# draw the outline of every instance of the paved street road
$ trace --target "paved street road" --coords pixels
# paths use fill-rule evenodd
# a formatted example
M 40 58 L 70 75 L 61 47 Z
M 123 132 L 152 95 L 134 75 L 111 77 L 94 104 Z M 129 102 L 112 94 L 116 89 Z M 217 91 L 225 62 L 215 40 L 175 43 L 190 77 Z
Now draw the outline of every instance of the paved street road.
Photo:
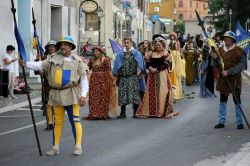
M 128 118 L 124 120 L 92 121 L 81 121 L 84 126 L 83 155 L 79 157 L 72 156 L 73 148 L 73 138 L 68 120 L 66 118 L 61 145 L 61 154 L 55 157 L 49 157 L 45 156 L 39 157 L 32 127 L 15 131 L 11 133 L 5 134 L 8 131 L 30 125 L 31 121 L 28 111 L 16 111 L 0 114 L 0 166 L 104 166 L 190 166 L 194 165 L 198 166 L 213 165 L 211 166 L 222 165 L 236 155 L 250 140 L 250 133 L 245 124 L 245 130 L 240 131 L 236 129 L 235 120 L 234 104 L 230 96 L 228 119 L 225 129 L 216 130 L 212 127 L 217 123 L 216 118 L 219 100 L 218 97 L 211 99 L 202 99 L 198 97 L 199 87 L 190 87 L 187 92 L 196 92 L 190 95 L 195 99 L 186 99 L 179 101 L 175 104 L 175 110 L 180 112 L 179 116 L 173 119 L 136 119 Z M 44 131 L 45 123 L 37 125 L 43 154 L 50 148 L 52 132 Z M 243 107 L 249 120 L 250 120 L 250 82 L 244 80 L 242 97 Z M 39 111 L 35 111 L 36 118 L 36 122 L 40 122 L 44 120 Z M 87 109 L 83 108 L 82 115 L 87 113 Z M 133 113 L 131 109 L 130 116 Z

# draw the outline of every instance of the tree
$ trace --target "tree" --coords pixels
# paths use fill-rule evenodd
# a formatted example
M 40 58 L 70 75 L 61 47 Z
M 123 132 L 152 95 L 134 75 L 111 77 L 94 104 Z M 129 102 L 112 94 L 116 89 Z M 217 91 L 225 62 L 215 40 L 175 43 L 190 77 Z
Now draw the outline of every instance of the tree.
M 184 22 L 180 21 L 178 21 L 176 25 L 176 31 L 182 34 L 186 33 L 185 32 L 185 26 Z
M 250 5 L 249 0 L 209 0 L 209 14 L 212 15 L 213 23 L 217 32 L 223 32 L 229 30 L 230 15 L 229 12 L 230 8 L 232 10 L 231 21 L 231 29 L 233 32 L 238 21 L 240 21 L 241 25 L 245 25 L 245 23 L 248 17 L 250 17 L 249 15 L 250 11 Z

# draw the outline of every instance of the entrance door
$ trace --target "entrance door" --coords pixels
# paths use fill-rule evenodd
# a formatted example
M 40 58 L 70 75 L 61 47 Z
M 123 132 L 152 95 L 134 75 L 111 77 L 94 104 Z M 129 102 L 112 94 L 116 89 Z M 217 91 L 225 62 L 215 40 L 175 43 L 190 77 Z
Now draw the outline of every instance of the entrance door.
M 51 6 L 51 39 L 60 40 L 62 36 L 62 7 L 60 6 Z

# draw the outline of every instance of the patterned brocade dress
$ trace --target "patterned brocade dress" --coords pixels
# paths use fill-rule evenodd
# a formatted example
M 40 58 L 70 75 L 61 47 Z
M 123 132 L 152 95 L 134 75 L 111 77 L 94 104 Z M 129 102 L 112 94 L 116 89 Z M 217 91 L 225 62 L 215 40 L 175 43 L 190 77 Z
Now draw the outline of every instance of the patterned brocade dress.
M 122 66 L 119 70 L 118 72 L 119 76 L 118 87 L 119 87 L 118 92 L 118 101 L 119 105 L 138 104 L 141 102 L 140 95 L 139 81 L 139 77 L 137 75 L 137 63 L 133 56 L 126 53 L 126 55 L 124 57 L 124 61 Z
M 95 65 L 94 60 L 95 59 L 90 59 L 89 64 L 88 62 L 89 69 L 93 71 L 90 75 L 89 88 L 89 114 L 87 118 L 85 119 L 89 120 L 92 120 L 105 119 L 109 118 L 109 111 L 114 115 L 116 115 L 116 99 L 115 84 L 114 79 L 111 72 L 111 65 L 109 60 L 105 58 L 103 58 L 101 63 L 99 65 Z
M 156 73 L 149 73 L 148 76 L 147 84 L 147 88 L 142 101 L 140 105 L 136 115 L 139 117 L 172 117 L 178 114 L 174 112 L 173 111 L 173 100 L 171 90 L 172 87 L 168 71 L 168 66 L 166 62 L 166 60 L 164 56 L 160 57 L 162 58 L 151 58 L 150 61 L 150 66 L 157 69 L 159 71 Z

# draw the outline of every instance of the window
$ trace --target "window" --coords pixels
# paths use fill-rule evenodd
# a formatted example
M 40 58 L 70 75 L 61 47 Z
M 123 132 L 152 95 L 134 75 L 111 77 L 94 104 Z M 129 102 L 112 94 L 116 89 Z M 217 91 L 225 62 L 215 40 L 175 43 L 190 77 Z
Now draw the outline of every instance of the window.
M 192 1 L 190 1 L 190 8 L 192 8 Z
M 204 2 L 203 6 L 203 9 L 206 10 L 206 4 Z
M 178 17 L 181 22 L 183 19 L 183 14 L 181 12 Z
M 184 1 L 180 0 L 178 4 L 179 9 L 180 8 L 183 8 L 183 2 Z
M 197 2 L 196 4 L 196 8 L 198 9 L 198 5 L 199 6 Z
M 157 6 L 155 8 L 154 6 L 154 11 L 155 13 L 159 13 L 160 8 Z
M 98 24 L 99 18 L 96 13 L 86 13 L 86 27 L 85 25 L 86 29 L 84 30 L 89 31 L 95 31 L 99 30 L 99 22 Z

